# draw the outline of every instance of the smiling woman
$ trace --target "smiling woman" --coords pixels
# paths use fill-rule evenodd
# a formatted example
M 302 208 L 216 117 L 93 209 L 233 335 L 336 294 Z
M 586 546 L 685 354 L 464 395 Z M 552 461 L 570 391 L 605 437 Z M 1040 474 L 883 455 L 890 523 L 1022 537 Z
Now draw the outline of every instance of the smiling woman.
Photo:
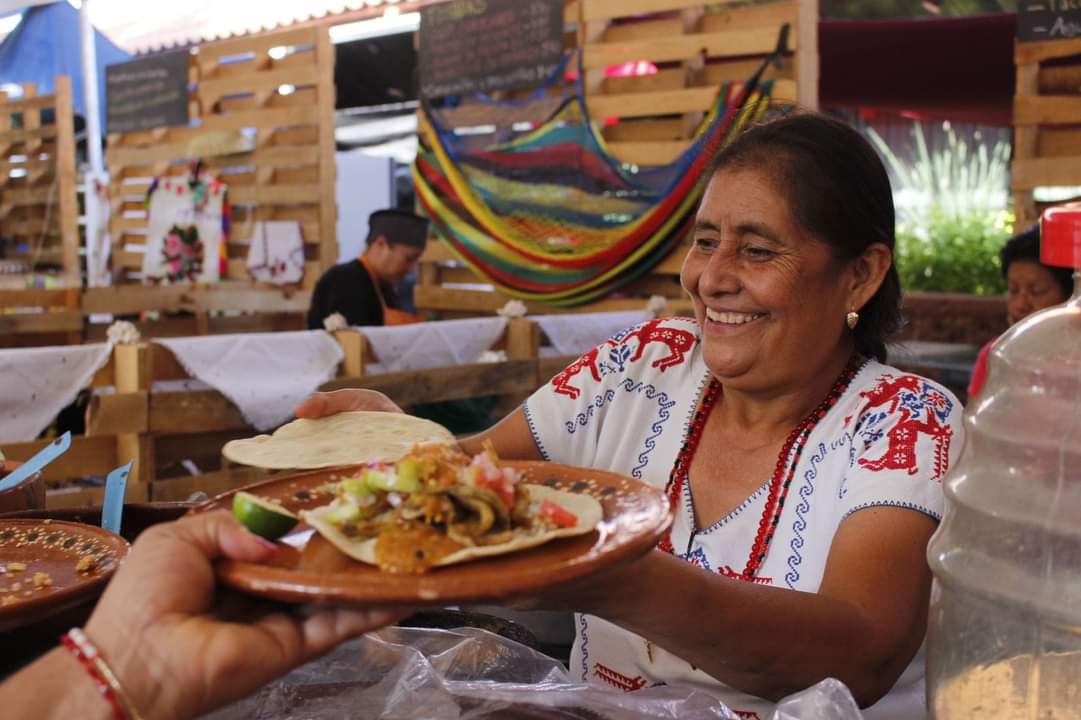
M 943 512 L 941 478 L 961 448 L 961 408 L 955 397 L 931 381 L 885 366 L 885 339 L 899 322 L 899 283 L 892 262 L 894 212 L 888 178 L 874 150 L 850 127 L 823 116 L 804 113 L 748 129 L 715 159 L 681 278 L 694 303 L 696 319 L 658 318 L 619 334 L 573 363 L 492 430 L 460 442 L 471 453 L 490 440 L 502 458 L 548 460 L 624 473 L 664 489 L 677 514 L 671 532 L 644 558 L 566 591 L 534 599 L 533 606 L 579 610 L 570 667 L 579 679 L 630 691 L 659 684 L 699 687 L 723 700 L 742 717 L 768 718 L 777 699 L 832 676 L 848 684 L 870 720 L 921 718 L 924 712 L 922 647 L 931 580 L 924 549 Z M 367 408 L 372 398 L 343 392 L 301 408 L 325 412 Z

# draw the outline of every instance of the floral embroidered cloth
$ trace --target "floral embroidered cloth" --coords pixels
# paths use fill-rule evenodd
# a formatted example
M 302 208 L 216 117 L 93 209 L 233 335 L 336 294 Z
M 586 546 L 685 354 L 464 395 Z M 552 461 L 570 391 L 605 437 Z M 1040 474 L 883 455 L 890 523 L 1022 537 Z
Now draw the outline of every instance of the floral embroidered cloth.
M 247 422 L 260 431 L 267 431 L 289 420 L 296 405 L 326 382 L 333 378 L 344 353 L 338 343 L 324 331 L 296 331 L 158 339 L 154 341 L 169 349 L 188 373 L 222 393 L 238 407 Z
M 864 508 L 883 506 L 907 508 L 939 520 L 943 509 L 942 477 L 963 446 L 962 406 L 950 392 L 928 380 L 868 360 L 835 405 L 808 436 L 773 540 L 756 582 L 811 593 L 819 588 L 833 537 L 843 519 Z M 670 318 L 646 322 L 585 354 L 527 400 L 525 411 L 538 446 L 546 458 L 561 463 L 602 468 L 633 476 L 655 486 L 664 487 L 691 420 L 699 396 L 710 379 L 698 342 L 698 326 L 693 320 Z M 711 691 L 745 718 L 769 718 L 773 704 L 725 686 L 683 660 L 599 618 L 579 614 L 570 668 L 575 678 L 629 691 L 658 684 L 689 685 Z M 745 502 L 710 527 L 697 528 L 689 489 L 680 496 L 671 537 L 678 556 L 704 570 L 732 577 L 744 569 L 766 501 L 770 478 L 762 478 L 762 484 Z M 889 694 L 864 714 L 868 720 L 907 719 L 924 717 L 923 657 L 921 651 Z
M 88 386 L 94 375 L 109 359 L 111 345 L 104 343 L 86 345 L 7 349 L 0 350 L 0 442 L 22 442 L 34 440 L 56 417 L 59 411 L 74 401 L 80 390 Z
M 225 186 L 216 179 L 201 176 L 193 182 L 184 177 L 167 177 L 155 179 L 148 193 L 148 231 L 142 269 L 145 282 L 163 281 L 176 282 L 215 282 L 221 277 L 226 257 L 222 249 L 228 235 L 229 217 Z

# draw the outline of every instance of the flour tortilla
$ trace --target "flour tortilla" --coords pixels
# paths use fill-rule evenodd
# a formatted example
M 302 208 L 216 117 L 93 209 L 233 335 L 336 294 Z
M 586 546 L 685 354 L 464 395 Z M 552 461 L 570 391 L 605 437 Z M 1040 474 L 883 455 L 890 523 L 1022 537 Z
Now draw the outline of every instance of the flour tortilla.
M 592 531 L 603 518 L 603 509 L 599 502 L 589 495 L 568 492 L 533 484 L 522 484 L 528 489 L 531 505 L 539 504 L 548 500 L 575 514 L 578 522 L 573 527 L 534 532 L 519 529 L 515 538 L 504 543 L 464 548 L 448 555 L 434 565 L 438 567 L 465 562 L 479 558 L 507 554 L 537 546 L 558 538 L 581 535 Z M 368 564 L 377 565 L 375 554 L 376 538 L 357 540 L 350 539 L 324 518 L 333 509 L 331 504 L 314 510 L 301 512 L 301 518 L 342 552 L 355 559 Z
M 312 469 L 360 464 L 375 461 L 394 462 L 408 454 L 417 443 L 454 444 L 455 438 L 447 429 L 436 423 L 404 414 L 366 411 L 342 412 L 316 420 L 298 419 L 283 426 L 271 434 L 227 442 L 222 451 L 223 455 L 232 462 L 269 469 Z

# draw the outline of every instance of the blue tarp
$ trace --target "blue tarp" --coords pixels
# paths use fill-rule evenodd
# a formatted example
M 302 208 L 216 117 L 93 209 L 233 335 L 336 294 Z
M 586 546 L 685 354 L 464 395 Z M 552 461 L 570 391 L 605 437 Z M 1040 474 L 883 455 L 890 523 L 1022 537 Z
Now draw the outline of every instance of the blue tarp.
M 66 0 L 50 4 L 28 8 L 23 14 L 21 21 L 0 45 L 0 83 L 35 83 L 39 96 L 53 93 L 55 75 L 66 75 L 71 78 L 75 114 L 86 115 L 79 26 L 79 12 Z M 129 60 L 133 56 L 115 45 L 102 34 L 95 31 L 101 117 L 103 132 L 105 119 L 105 66 Z

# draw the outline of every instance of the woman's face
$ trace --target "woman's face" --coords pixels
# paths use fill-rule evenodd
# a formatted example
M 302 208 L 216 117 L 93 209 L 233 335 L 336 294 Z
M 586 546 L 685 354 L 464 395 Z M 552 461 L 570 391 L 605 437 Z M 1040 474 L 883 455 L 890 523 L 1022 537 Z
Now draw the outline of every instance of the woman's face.
M 712 178 L 699 209 L 690 249 L 681 272 L 681 283 L 691 296 L 701 328 L 705 361 L 712 374 L 725 382 L 737 381 L 749 389 L 795 384 L 822 371 L 840 353 L 849 353 L 844 321 L 848 308 L 848 269 L 834 258 L 830 247 L 797 225 L 786 202 L 767 173 L 750 169 L 721 171 Z
M 1007 306 L 1009 321 L 1012 325 L 1035 312 L 1065 302 L 1068 298 L 1064 296 L 1059 285 L 1049 270 L 1038 262 L 1031 260 L 1015 260 L 1009 264 L 1007 272 Z

